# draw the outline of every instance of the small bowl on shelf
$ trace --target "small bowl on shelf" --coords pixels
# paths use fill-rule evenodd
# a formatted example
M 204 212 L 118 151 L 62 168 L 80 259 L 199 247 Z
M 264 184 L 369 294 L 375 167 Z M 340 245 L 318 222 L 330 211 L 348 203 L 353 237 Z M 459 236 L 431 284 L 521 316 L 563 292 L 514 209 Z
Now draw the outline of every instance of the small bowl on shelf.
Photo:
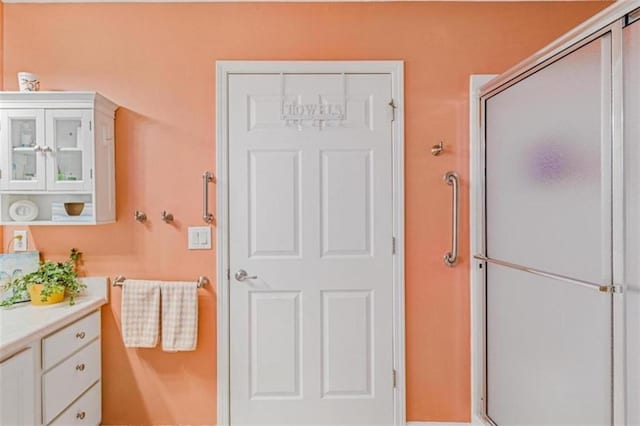
M 80 216 L 84 210 L 85 204 L 84 202 L 67 202 L 69 203 L 64 203 L 64 207 L 66 212 L 69 216 Z

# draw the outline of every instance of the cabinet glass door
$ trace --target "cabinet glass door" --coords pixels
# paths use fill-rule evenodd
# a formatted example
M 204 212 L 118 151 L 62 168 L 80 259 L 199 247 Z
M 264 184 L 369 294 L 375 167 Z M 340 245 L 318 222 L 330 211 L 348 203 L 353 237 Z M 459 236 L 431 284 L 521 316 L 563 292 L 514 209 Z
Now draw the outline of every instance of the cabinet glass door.
M 7 190 L 45 190 L 45 163 L 43 149 L 45 144 L 44 121 L 44 110 L 33 109 L 35 110 L 3 110 L 0 115 L 0 145 L 2 153 L 0 157 L 0 165 L 2 172 L 0 179 L 0 188 Z
M 48 190 L 72 191 L 86 191 L 91 190 L 90 163 L 91 148 L 90 111 L 84 110 L 48 110 L 46 114 L 47 138 L 45 151 L 47 155 L 47 186 Z

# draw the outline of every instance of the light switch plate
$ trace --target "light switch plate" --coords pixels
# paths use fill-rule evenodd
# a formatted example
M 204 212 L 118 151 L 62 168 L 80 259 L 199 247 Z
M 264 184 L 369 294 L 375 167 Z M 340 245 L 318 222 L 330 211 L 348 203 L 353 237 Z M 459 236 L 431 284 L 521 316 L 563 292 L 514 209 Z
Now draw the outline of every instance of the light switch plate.
M 212 237 L 211 228 L 207 226 L 200 227 L 188 227 L 188 249 L 193 250 L 206 250 L 212 248 L 211 235 Z
M 23 252 L 27 251 L 28 243 L 28 231 L 24 230 L 15 230 L 14 233 L 13 248 L 14 252 Z

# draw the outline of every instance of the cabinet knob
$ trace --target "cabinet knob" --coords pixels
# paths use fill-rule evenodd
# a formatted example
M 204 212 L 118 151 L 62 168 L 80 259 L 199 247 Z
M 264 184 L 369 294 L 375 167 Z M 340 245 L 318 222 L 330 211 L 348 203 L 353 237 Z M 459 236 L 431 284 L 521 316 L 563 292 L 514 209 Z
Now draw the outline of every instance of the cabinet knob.
M 75 369 L 77 370 L 75 371 L 80 371 L 80 372 L 84 371 L 85 367 L 85 364 L 84 363 L 76 365 Z
M 42 147 L 38 145 L 35 145 L 33 149 L 35 153 L 36 152 L 42 152 Z
M 47 153 L 53 152 L 52 148 L 48 146 L 44 146 L 46 147 L 42 148 L 42 152 Z
M 85 418 L 86 414 L 84 411 L 79 411 L 76 416 L 77 419 L 83 420 Z
M 83 332 L 80 332 L 76 333 L 76 338 L 80 339 L 84 339 L 85 337 L 85 332 L 81 331 Z

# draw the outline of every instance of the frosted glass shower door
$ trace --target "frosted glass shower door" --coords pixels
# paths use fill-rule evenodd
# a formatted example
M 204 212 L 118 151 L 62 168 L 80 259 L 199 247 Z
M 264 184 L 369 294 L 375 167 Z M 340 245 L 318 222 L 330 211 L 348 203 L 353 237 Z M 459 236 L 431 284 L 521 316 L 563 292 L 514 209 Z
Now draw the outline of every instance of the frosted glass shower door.
M 489 259 L 486 272 L 486 406 L 489 417 L 499 426 L 528 425 L 611 425 L 611 295 L 598 289 L 611 284 L 611 40 L 608 34 L 575 50 L 486 100 L 485 144 L 486 152 L 486 255 Z

